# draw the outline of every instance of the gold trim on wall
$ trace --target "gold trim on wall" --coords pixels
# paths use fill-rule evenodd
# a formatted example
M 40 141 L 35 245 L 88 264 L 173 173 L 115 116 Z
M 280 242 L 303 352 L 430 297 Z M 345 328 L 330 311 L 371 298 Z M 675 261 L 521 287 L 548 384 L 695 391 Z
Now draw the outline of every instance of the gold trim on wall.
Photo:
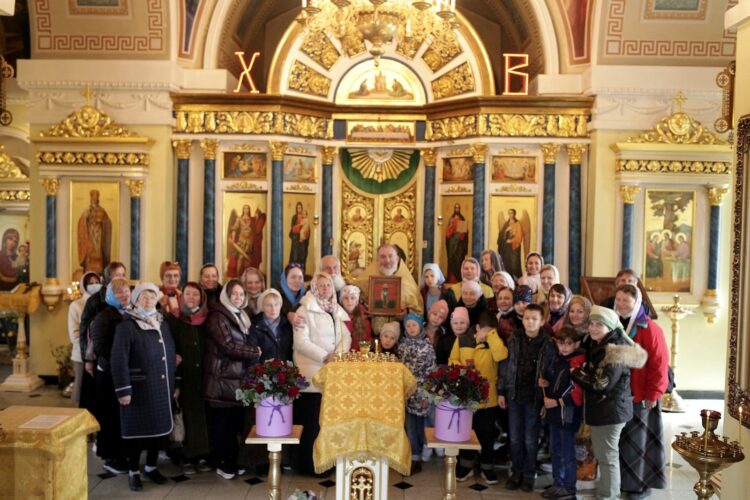
M 92 152 L 70 151 L 40 151 L 36 153 L 36 159 L 39 164 L 55 165 L 98 165 L 121 166 L 148 166 L 150 163 L 149 153 L 123 152 Z
M 732 169 L 731 162 L 688 160 L 627 159 L 620 159 L 616 161 L 616 172 L 634 172 L 657 173 L 705 174 L 715 174 L 724 175 L 732 173 Z
M 30 200 L 30 190 L 0 190 L 0 201 L 26 201 Z

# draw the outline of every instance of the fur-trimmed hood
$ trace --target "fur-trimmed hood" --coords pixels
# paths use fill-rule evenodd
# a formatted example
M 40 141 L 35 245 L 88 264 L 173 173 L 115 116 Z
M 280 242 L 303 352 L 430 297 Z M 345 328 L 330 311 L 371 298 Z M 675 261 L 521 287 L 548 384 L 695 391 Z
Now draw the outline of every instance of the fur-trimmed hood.
M 621 366 L 629 368 L 641 368 L 645 365 L 648 358 L 648 353 L 637 343 L 623 345 L 611 344 L 605 345 L 605 355 L 600 365 L 600 368 L 611 365 L 614 366 Z

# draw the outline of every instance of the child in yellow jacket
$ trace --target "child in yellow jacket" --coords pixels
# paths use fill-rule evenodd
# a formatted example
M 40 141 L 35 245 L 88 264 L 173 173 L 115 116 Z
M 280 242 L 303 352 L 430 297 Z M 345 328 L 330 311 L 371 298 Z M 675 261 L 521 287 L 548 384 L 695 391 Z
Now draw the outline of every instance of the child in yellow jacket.
M 488 399 L 485 403 L 481 403 L 473 415 L 472 427 L 476 434 L 481 446 L 479 460 L 482 478 L 488 484 L 496 484 L 498 480 L 493 468 L 494 444 L 499 432 L 495 424 L 498 417 L 497 392 L 498 364 L 508 356 L 508 350 L 496 331 L 497 323 L 493 315 L 488 312 L 482 312 L 474 334 L 468 329 L 460 333 L 454 330 L 457 336 L 449 360 L 450 364 L 473 365 L 480 375 L 488 379 L 490 388 Z M 459 455 L 459 463 L 456 470 L 457 480 L 464 481 L 474 475 L 475 452 L 462 450 Z M 464 314 L 465 308 L 457 307 L 453 314 Z M 468 311 L 466 317 L 468 323 Z

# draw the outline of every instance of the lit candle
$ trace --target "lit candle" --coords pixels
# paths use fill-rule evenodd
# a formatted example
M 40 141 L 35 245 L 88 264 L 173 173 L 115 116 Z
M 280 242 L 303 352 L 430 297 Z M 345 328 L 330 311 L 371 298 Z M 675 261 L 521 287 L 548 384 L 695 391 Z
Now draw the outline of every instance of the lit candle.
M 710 411 L 706 410 L 706 417 L 704 437 L 704 451 L 707 451 L 708 440 L 709 430 L 709 423 Z
M 743 408 L 741 404 L 738 409 L 739 414 L 738 425 L 739 423 L 738 442 L 738 443 L 741 448 L 742 427 L 743 419 L 742 421 L 743 413 Z

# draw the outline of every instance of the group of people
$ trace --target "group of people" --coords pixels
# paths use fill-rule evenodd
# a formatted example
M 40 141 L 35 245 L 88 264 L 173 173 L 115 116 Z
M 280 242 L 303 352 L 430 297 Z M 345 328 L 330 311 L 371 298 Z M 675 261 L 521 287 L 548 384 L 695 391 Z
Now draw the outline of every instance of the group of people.
M 90 272 L 82 278 L 84 296 L 70 306 L 69 325 L 77 372 L 74 396 L 94 412 L 102 427 L 97 437 L 97 452 L 111 473 L 129 473 L 130 489 L 141 490 L 139 458 L 147 450 L 144 474 L 157 483 L 165 480 L 156 467 L 157 450 L 165 446 L 177 407 L 182 411 L 186 434 L 177 455 L 186 474 L 214 469 L 225 480 L 243 473 L 248 464 L 240 445 L 255 416 L 234 398 L 247 368 L 271 358 L 293 361 L 308 381 L 340 351 L 357 351 L 362 341 L 378 340 L 382 351 L 392 353 L 410 369 L 417 381 L 417 390 L 407 399 L 405 428 L 412 448 L 412 473 L 418 473 L 432 451 L 426 444 L 424 428 L 433 425 L 434 411 L 422 384 L 437 365 L 468 364 L 491 382 L 489 396 L 473 414 L 473 428 L 481 445 L 481 452 L 461 452 L 456 477 L 462 482 L 475 474 L 475 465 L 486 484 L 497 484 L 495 444 L 502 430 L 509 440 L 511 470 L 505 488 L 533 491 L 540 443 L 550 447 L 554 484 L 542 494 L 546 498 L 576 498 L 575 442 L 583 421 L 591 428 L 591 444 L 600 469 L 599 498 L 645 498 L 652 488 L 665 488 L 665 465 L 659 400 L 667 385 L 667 350 L 662 329 L 648 317 L 633 270 L 620 271 L 611 303 L 595 306 L 560 282 L 559 271 L 534 252 L 527 256 L 522 277 L 506 272 L 498 252 L 484 251 L 479 260 L 467 256 L 460 265 L 460 281 L 448 285 L 438 264 L 425 264 L 418 285 L 395 245 L 380 245 L 375 260 L 350 284 L 343 279 L 339 260 L 333 255 L 324 256 L 307 284 L 300 263 L 290 263 L 281 274 L 277 288 L 267 288 L 263 272 L 248 267 L 239 278 L 220 283 L 218 268 L 210 263 L 201 268 L 199 281 L 180 285 L 182 271 L 176 263 L 166 262 L 161 266 L 161 286 L 145 282 L 130 290 L 122 263 L 110 263 L 103 276 Z M 311 384 L 294 404 L 294 421 L 304 426 L 299 446 L 281 462 L 304 474 L 315 474 L 311 449 L 319 432 L 320 392 Z M 393 317 L 371 316 L 367 283 L 370 276 L 400 277 L 401 312 Z

